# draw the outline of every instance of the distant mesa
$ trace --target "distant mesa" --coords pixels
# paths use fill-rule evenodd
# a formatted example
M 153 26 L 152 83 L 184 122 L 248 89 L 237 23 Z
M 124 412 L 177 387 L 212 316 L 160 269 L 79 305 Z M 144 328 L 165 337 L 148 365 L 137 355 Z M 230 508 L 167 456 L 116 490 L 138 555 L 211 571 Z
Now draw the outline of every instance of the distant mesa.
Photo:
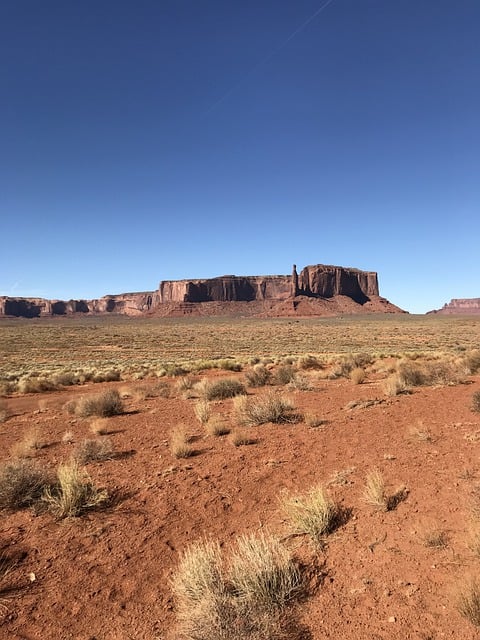
M 473 315 L 480 314 L 480 298 L 468 298 L 466 299 L 453 299 L 448 303 L 445 304 L 441 309 L 428 312 L 429 314 L 452 315 Z
M 107 295 L 99 299 L 62 301 L 37 298 L 26 298 L 0 297 L 0 316 L 25 317 L 29 318 L 83 314 L 100 315 L 114 313 L 132 316 L 238 315 L 274 317 L 291 316 L 330 316 L 353 313 L 404 313 L 401 309 L 379 295 L 377 272 L 320 264 L 306 267 L 298 273 L 294 264 L 291 275 L 245 276 L 226 275 L 208 279 L 178 280 L 161 281 L 156 291 Z

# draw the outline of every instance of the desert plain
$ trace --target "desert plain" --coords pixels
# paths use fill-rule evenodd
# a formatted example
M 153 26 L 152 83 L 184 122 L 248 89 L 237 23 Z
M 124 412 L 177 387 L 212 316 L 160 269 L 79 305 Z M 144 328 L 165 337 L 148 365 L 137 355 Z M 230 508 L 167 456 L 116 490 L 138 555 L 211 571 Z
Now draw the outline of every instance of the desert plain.
M 480 612 L 480 317 L 414 316 L 396 314 L 302 319 L 74 317 L 0 320 L 0 506 L 0 639 L 151 640 L 190 639 L 423 640 L 477 638 Z M 57 473 L 60 466 L 76 469 L 80 483 L 91 491 L 77 509 L 65 510 L 65 492 Z M 303 508 L 315 519 L 315 496 L 332 516 L 323 530 L 310 530 L 294 516 Z M 43 480 L 24 500 L 11 486 L 32 472 Z M 268 567 L 250 562 L 245 550 L 259 544 L 273 559 Z M 291 589 L 277 582 L 283 569 L 294 571 Z M 251 579 L 252 591 L 239 586 L 238 574 Z M 205 569 L 206 549 L 216 556 Z M 113 400 L 114 410 L 105 409 L 105 399 Z M 268 596 L 258 596 L 262 580 Z M 197 559 L 197 574 L 187 562 Z

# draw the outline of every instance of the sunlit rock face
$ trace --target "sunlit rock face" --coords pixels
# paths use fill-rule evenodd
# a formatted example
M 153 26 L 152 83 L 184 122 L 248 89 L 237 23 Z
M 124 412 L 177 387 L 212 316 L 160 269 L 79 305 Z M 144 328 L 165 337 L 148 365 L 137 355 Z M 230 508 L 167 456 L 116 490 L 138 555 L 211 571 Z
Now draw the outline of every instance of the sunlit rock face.
M 97 314 L 101 315 L 114 313 L 135 316 L 171 313 L 201 313 L 205 315 L 211 313 L 228 315 L 229 311 L 237 313 L 250 312 L 277 315 L 284 309 L 286 314 L 295 313 L 298 304 L 293 302 L 296 298 L 331 299 L 342 296 L 362 306 L 375 302 L 379 310 L 384 308 L 384 302 L 379 307 L 379 295 L 377 274 L 356 269 L 321 264 L 304 267 L 298 274 L 295 264 L 291 275 L 243 276 L 228 275 L 205 279 L 168 280 L 160 282 L 159 287 L 156 291 L 107 295 L 93 300 L 50 300 L 38 298 L 24 298 L 0 297 L 0 316 L 12 316 L 21 317 L 64 316 L 76 314 Z M 310 313 L 315 314 L 315 306 L 309 305 Z M 217 303 L 222 306 L 209 305 L 201 307 L 205 303 Z M 392 304 L 390 311 L 395 310 Z

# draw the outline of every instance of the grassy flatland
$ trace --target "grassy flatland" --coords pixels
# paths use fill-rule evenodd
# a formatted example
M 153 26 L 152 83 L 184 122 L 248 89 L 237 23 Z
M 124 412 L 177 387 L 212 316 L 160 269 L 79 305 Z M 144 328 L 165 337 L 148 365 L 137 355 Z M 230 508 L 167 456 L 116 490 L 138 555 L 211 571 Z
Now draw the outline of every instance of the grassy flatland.
M 366 315 L 333 318 L 277 319 L 237 318 L 190 318 L 150 319 L 115 316 L 83 317 L 52 319 L 1 319 L 0 324 L 0 342 L 1 348 L 0 379 L 13 375 L 21 375 L 35 371 L 40 375 L 64 369 L 90 368 L 103 369 L 117 367 L 124 371 L 133 371 L 142 367 L 159 368 L 169 363 L 187 362 L 204 358 L 240 358 L 305 354 L 339 354 L 353 352 L 365 352 L 377 355 L 417 351 L 424 352 L 442 351 L 451 352 L 477 347 L 480 343 L 480 318 L 470 317 L 397 315 Z

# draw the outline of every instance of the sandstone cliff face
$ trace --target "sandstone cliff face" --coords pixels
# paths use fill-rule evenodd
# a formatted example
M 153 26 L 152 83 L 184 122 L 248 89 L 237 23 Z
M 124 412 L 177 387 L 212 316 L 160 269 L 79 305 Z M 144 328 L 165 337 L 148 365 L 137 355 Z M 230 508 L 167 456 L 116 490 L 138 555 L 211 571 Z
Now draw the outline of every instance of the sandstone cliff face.
M 305 267 L 298 275 L 294 264 L 292 275 L 256 276 L 237 276 L 231 275 L 205 279 L 161 281 L 157 291 L 109 295 L 93 300 L 54 300 L 0 297 L 0 316 L 33 317 L 67 315 L 78 313 L 100 314 L 117 313 L 129 315 L 141 315 L 151 313 L 162 315 L 178 312 L 208 314 L 209 305 L 216 304 L 215 313 L 239 313 L 241 305 L 250 304 L 249 310 L 242 306 L 242 313 L 274 313 L 274 308 L 281 314 L 283 308 L 288 315 L 301 308 L 314 315 L 316 310 L 327 309 L 333 306 L 302 303 L 282 304 L 300 298 L 323 300 L 342 297 L 355 303 L 354 308 L 363 306 L 365 310 L 398 310 L 392 305 L 379 304 L 379 296 L 377 274 L 356 269 L 321 264 Z M 207 305 L 201 308 L 194 305 Z M 344 303 L 337 308 L 345 307 Z
M 192 302 L 274 300 L 282 300 L 299 295 L 329 298 L 339 295 L 345 295 L 362 304 L 368 301 L 371 296 L 378 296 L 378 282 L 376 273 L 328 265 L 306 266 L 298 276 L 294 265 L 292 276 L 252 276 L 248 277 L 230 276 L 199 280 L 161 281 L 159 287 L 159 302 Z
M 480 298 L 471 298 L 469 299 L 453 299 L 448 303 L 446 303 L 441 309 L 428 312 L 431 313 L 446 315 L 462 314 L 466 315 L 471 314 L 480 314 Z
M 237 301 L 248 302 L 256 300 L 267 300 L 271 299 L 280 300 L 285 299 L 291 295 L 291 276 L 224 276 L 215 278 L 200 280 L 160 281 L 158 303 L 179 302 L 228 302 Z
M 116 295 L 108 295 L 99 299 L 89 300 L 72 300 L 66 301 L 37 298 L 20 298 L 0 297 L 0 316 L 25 317 L 29 318 L 49 316 L 64 316 L 79 313 L 120 313 L 130 315 L 140 315 L 150 310 L 155 296 L 154 292 L 144 292 L 142 293 L 132 293 Z
M 298 294 L 302 295 L 329 298 L 339 295 L 347 296 L 361 304 L 367 303 L 370 297 L 379 295 L 377 274 L 373 272 L 367 272 L 351 268 L 346 268 L 328 265 L 306 266 L 300 273 L 298 279 Z

